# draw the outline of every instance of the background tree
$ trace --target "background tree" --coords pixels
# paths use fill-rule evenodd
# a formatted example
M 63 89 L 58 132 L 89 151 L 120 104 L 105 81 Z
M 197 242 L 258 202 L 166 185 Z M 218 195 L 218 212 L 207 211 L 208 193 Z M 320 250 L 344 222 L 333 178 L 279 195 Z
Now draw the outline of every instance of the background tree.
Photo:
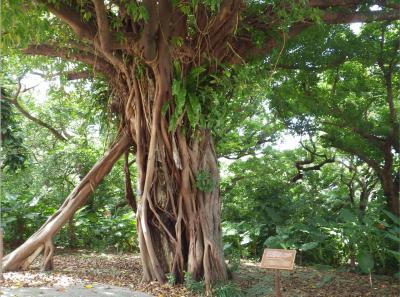
M 379 273 L 397 273 L 399 260 L 397 252 L 399 234 L 395 232 L 398 224 L 390 218 L 390 213 L 384 214 L 384 206 L 383 194 L 376 174 L 370 175 L 364 173 L 373 171 L 362 161 L 356 162 L 353 158 L 336 152 L 336 162 L 326 164 L 318 170 L 304 171 L 302 178 L 293 183 L 293 177 L 299 173 L 294 165 L 299 159 L 308 158 L 310 153 L 301 148 L 293 150 L 280 151 L 267 147 L 263 153 L 245 160 L 237 160 L 229 166 L 228 174 L 223 180 L 221 188 L 223 206 L 222 210 L 224 243 L 224 250 L 230 263 L 231 268 L 236 269 L 238 258 L 247 258 L 259 260 L 265 247 L 275 248 L 296 249 L 299 254 L 296 260 L 298 265 L 326 265 L 335 267 L 340 266 L 345 270 L 348 263 L 348 268 L 360 272 L 368 273 L 369 269 Z M 368 268 L 367 261 L 374 263 L 373 268 Z
M 383 190 L 385 194 L 388 209 L 399 217 L 399 119 L 398 115 L 399 103 L 399 79 L 398 73 L 400 55 L 399 23 L 370 24 L 365 26 L 358 37 L 347 28 L 338 29 L 322 29 L 311 36 L 303 36 L 305 43 L 309 40 L 309 45 L 299 49 L 285 60 L 285 68 L 297 69 L 296 71 L 284 70 L 280 73 L 280 84 L 276 84 L 272 96 L 272 106 L 289 126 L 300 133 L 307 130 L 319 136 L 326 147 L 333 147 L 357 157 L 373 169 L 379 178 Z M 313 55 L 323 57 L 311 64 L 295 57 Z M 315 46 L 316 39 L 321 41 L 319 47 Z M 327 39 L 325 30 L 330 30 Z

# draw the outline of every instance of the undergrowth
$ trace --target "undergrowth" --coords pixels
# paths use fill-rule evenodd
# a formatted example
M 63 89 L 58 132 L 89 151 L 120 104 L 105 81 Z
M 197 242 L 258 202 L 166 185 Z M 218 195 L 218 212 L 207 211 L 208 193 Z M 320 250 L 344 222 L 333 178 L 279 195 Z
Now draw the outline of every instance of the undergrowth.
M 211 296 L 216 297 L 242 297 L 244 296 L 240 290 L 235 283 L 230 281 L 228 282 L 224 282 L 216 283 L 212 288 Z M 197 294 L 201 296 L 205 296 L 205 292 L 206 293 L 204 280 L 197 281 L 191 276 L 189 272 L 185 272 L 185 286 L 193 293 Z

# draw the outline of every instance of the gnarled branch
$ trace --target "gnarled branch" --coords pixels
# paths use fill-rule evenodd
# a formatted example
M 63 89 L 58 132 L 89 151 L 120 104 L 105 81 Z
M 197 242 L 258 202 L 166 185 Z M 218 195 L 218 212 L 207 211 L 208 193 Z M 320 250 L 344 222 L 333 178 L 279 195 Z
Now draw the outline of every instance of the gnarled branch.
M 74 32 L 79 38 L 88 40 L 93 42 L 96 33 L 94 27 L 92 23 L 86 23 L 82 21 L 81 16 L 78 12 L 70 7 L 71 6 L 66 5 L 60 1 L 56 4 L 49 3 L 48 1 L 40 0 L 36 0 L 36 2 L 46 5 L 50 11 L 60 19 L 69 25 Z
M 21 105 L 18 101 L 18 97 L 21 92 L 21 84 L 22 83 L 18 82 L 18 87 L 16 93 L 12 99 L 10 99 L 3 97 L 2 99 L 14 105 L 18 110 L 24 116 L 38 125 L 47 129 L 58 139 L 62 141 L 66 141 L 69 140 L 54 128 L 48 124 L 39 119 L 32 115 L 24 108 Z
M 325 153 L 321 154 L 317 152 L 317 149 L 314 142 L 312 140 L 311 143 L 311 148 L 301 143 L 302 147 L 310 154 L 309 158 L 299 161 L 295 162 L 295 166 L 298 172 L 297 173 L 292 179 L 292 182 L 296 182 L 298 180 L 303 178 L 304 174 L 305 173 L 303 172 L 320 170 L 323 166 L 329 163 L 334 163 L 335 161 L 335 157 L 330 157 Z M 316 157 L 322 157 L 323 159 L 322 161 L 317 164 L 309 166 L 304 166 L 307 165 L 314 164 Z

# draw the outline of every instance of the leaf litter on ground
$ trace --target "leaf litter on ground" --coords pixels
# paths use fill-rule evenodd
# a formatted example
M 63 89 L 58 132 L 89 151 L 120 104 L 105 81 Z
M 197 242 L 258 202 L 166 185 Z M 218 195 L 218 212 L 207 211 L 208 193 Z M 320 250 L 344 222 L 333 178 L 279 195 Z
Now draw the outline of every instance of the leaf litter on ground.
M 141 282 L 142 270 L 139 256 L 124 254 L 103 254 L 81 251 L 63 252 L 56 255 L 54 259 L 54 270 L 50 272 L 40 272 L 40 258 L 35 261 L 31 268 L 27 271 L 4 273 L 4 280 L 0 285 L 7 287 L 35 287 L 50 286 L 59 288 L 61 293 L 64 287 L 76 284 L 80 284 L 89 290 L 98 284 L 105 284 L 123 287 L 151 294 L 157 297 L 189 297 L 200 296 L 191 292 L 182 285 L 172 286 L 168 284 L 162 285 L 156 282 L 146 283 Z M 362 297 L 366 296 L 379 297 L 394 297 L 400 296 L 400 285 L 397 279 L 387 276 L 373 276 L 373 285 L 371 289 L 368 275 L 361 275 L 341 270 L 328 269 L 318 270 L 312 267 L 301 267 L 297 266 L 294 271 L 282 271 L 282 296 L 287 297 L 291 296 L 296 297 L 306 296 L 315 297 L 323 296 L 332 297 Z M 261 269 L 257 263 L 242 260 L 239 270 L 233 274 L 233 281 L 241 290 L 243 296 L 254 297 L 261 297 L 274 296 L 274 281 L 275 271 Z

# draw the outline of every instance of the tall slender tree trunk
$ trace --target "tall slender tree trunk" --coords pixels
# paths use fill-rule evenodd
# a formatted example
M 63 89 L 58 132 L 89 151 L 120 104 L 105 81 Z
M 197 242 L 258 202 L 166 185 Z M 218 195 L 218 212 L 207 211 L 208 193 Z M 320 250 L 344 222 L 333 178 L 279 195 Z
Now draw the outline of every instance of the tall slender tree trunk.
M 400 215 L 400 203 L 399 190 L 398 186 L 395 181 L 392 180 L 392 173 L 391 171 L 389 172 L 383 172 L 380 176 L 380 178 L 385 197 L 386 197 L 387 206 L 388 210 L 394 214 L 399 217 Z
M 77 247 L 77 242 L 76 233 L 75 221 L 74 223 L 73 215 L 68 221 L 68 227 L 67 231 L 68 241 L 68 247 L 72 249 Z

